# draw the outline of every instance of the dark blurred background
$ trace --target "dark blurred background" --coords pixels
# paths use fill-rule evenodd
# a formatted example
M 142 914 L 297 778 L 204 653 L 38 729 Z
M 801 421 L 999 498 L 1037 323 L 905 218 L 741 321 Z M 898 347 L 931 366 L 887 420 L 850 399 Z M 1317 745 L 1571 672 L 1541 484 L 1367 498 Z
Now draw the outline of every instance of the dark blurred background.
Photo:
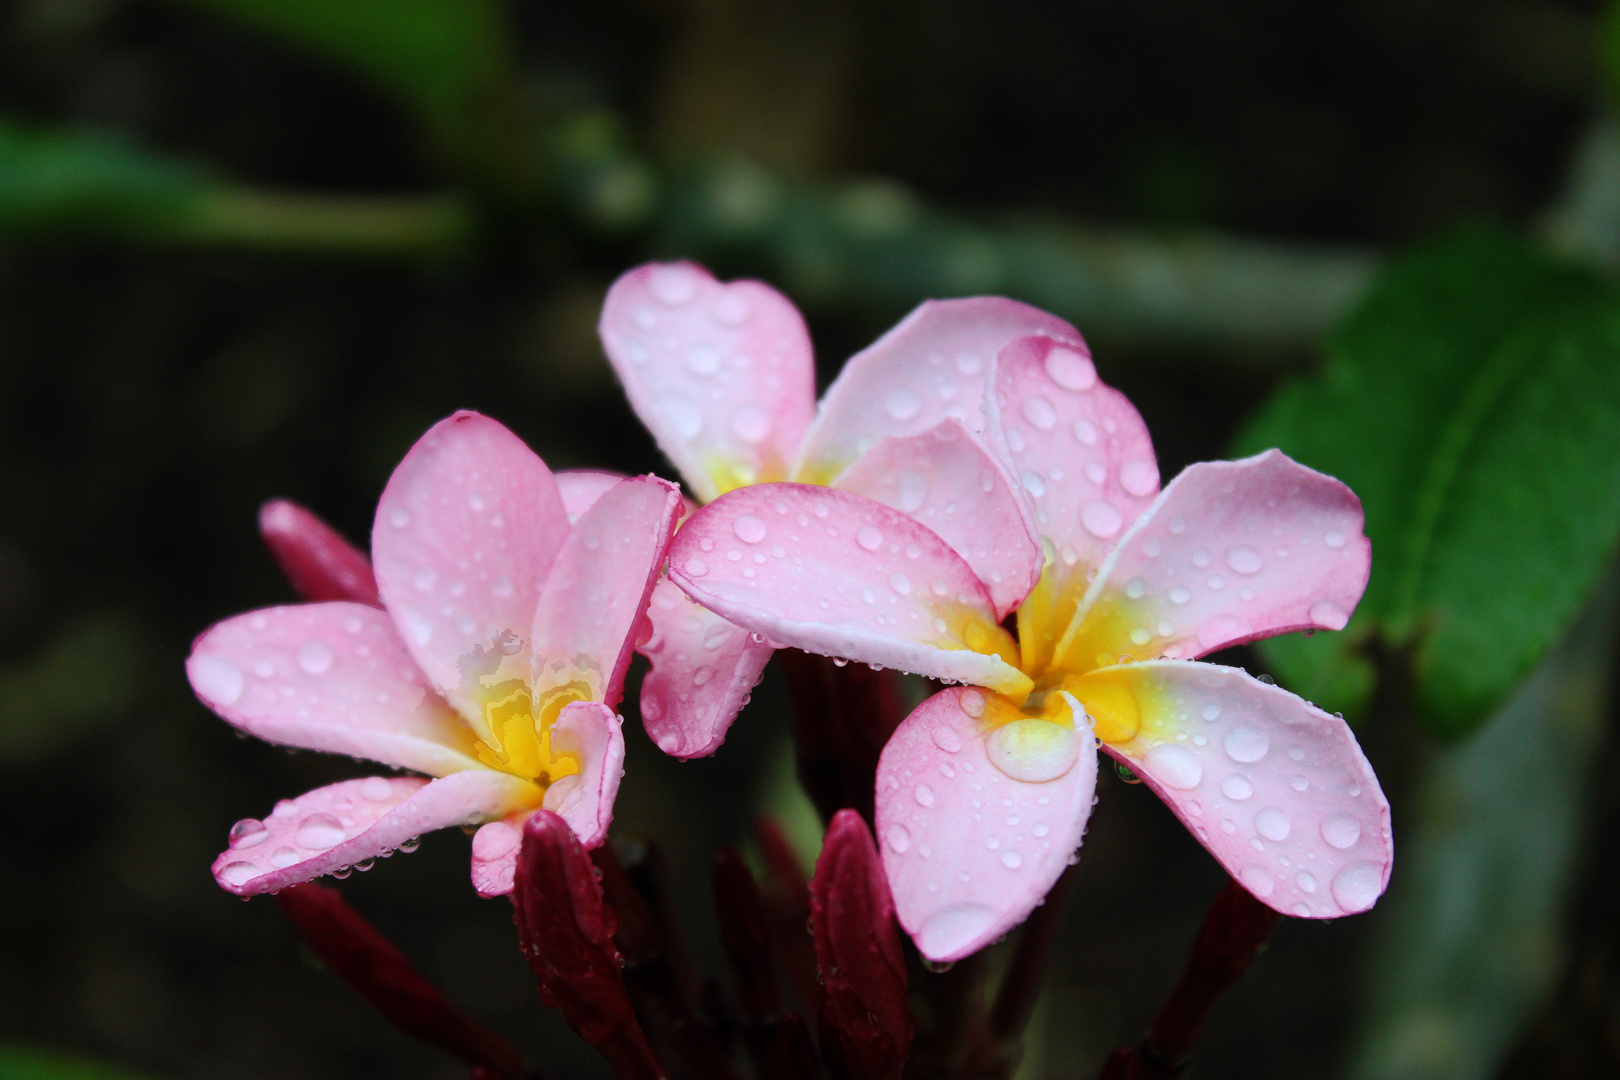
M 622 400 L 594 336 L 596 308 L 614 275 L 646 256 L 698 253 L 726 273 L 769 274 L 808 310 L 823 385 L 847 357 L 945 280 L 922 273 L 866 298 L 821 287 L 808 259 L 757 260 L 746 245 L 682 242 L 682 225 L 623 230 L 553 208 L 498 211 L 484 235 L 429 256 L 87 240 L 0 243 L 0 816 L 0 1037 L 94 1054 L 159 1078 L 453 1077 L 461 1067 L 398 1036 L 308 959 L 271 901 L 235 902 L 207 874 L 231 821 L 367 766 L 240 740 L 190 696 L 181 667 L 192 637 L 218 618 L 291 598 L 256 538 L 255 509 L 273 495 L 304 502 L 362 544 L 390 468 L 428 424 L 460 407 L 479 409 L 512 426 L 551 466 L 670 472 Z M 1532 226 L 1558 198 L 1600 103 L 1594 3 L 1577 0 L 1366 0 L 1330 5 L 1261 0 L 1035 3 L 1024 0 L 518 0 L 508 6 L 523 97 L 553 116 L 586 115 L 675 178 L 710 161 L 787 187 L 882 176 L 860 189 L 879 210 L 916 204 L 982 222 L 1012 215 L 1173 245 L 1181 235 L 1223 236 L 1356 266 L 1462 218 Z M 206 7 L 152 0 L 5 0 L 0 5 L 0 112 L 113 134 L 263 188 L 413 196 L 436 189 L 443 167 L 394 100 L 320 56 Z M 1175 977 L 1221 872 L 1150 792 L 1105 778 L 1022 1079 L 1091 1077 L 1111 1046 L 1137 1037 Z M 596 1055 L 538 1002 L 503 901 L 479 901 L 467 881 L 467 841 L 453 830 L 342 884 L 346 895 L 466 1007 L 523 1045 L 557 1080 L 607 1075 Z M 614 829 L 655 833 L 672 855 L 699 955 L 718 974 L 708 863 L 717 844 L 743 844 L 760 809 L 795 814 L 783 695 L 774 671 L 716 758 L 682 765 L 655 752 L 626 701 L 629 762 Z M 1234 430 L 1278 380 L 1319 360 L 1316 333 L 1244 335 L 1182 322 L 1157 334 L 1151 313 L 1112 320 L 1104 304 L 1089 334 L 1103 377 L 1131 395 L 1153 431 L 1164 475 L 1226 452 Z M 1209 1028 L 1197 1075 L 1253 1079 L 1342 1076 L 1353 1053 L 1365 955 L 1381 912 L 1348 921 L 1286 924 Z M 1399 806 L 1401 741 L 1363 735 Z M 635 214 L 638 174 L 629 173 L 621 200 Z

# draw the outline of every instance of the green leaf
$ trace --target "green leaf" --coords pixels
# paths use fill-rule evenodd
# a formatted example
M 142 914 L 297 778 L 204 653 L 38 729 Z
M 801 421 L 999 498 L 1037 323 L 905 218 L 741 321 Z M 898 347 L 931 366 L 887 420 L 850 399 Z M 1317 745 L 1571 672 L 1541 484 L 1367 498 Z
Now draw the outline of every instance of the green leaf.
M 1358 710 L 1373 683 L 1367 653 L 1372 642 L 1411 659 L 1418 716 L 1438 734 L 1463 734 L 1477 725 L 1533 667 L 1574 617 L 1620 535 L 1620 300 L 1586 274 L 1552 263 L 1510 233 L 1472 228 L 1433 241 L 1390 265 L 1331 341 L 1329 363 L 1322 376 L 1284 388 L 1252 421 L 1239 440 L 1241 454 L 1274 446 L 1345 481 L 1363 498 L 1374 566 L 1366 597 L 1345 633 L 1267 643 L 1266 658 L 1295 689 L 1332 709 Z
M 213 178 L 197 167 L 144 152 L 119 140 L 97 134 L 39 129 L 0 118 L 0 236 L 27 233 L 69 233 L 124 236 L 158 232 L 171 225 L 214 186 Z
M 4 1080 L 143 1080 L 136 1074 L 85 1058 L 42 1050 L 10 1045 L 0 1045 L 0 1077 Z
M 502 6 L 492 0 L 186 0 L 193 5 L 219 12 L 273 33 L 344 66 L 410 109 L 445 163 L 471 177 L 488 182 L 510 183 L 518 162 L 521 101 Z

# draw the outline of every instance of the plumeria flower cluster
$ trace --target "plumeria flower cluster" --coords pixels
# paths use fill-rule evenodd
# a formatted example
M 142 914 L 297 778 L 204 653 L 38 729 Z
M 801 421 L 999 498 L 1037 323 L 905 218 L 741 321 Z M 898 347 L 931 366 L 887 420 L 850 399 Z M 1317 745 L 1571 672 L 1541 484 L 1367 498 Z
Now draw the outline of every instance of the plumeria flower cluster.
M 685 634 L 655 635 L 655 675 L 701 688 L 722 669 L 734 685 L 752 684 L 764 656 L 722 666 L 702 635 L 739 626 L 764 643 L 893 667 L 956 684 L 922 703 L 890 738 L 877 772 L 876 823 L 899 920 L 928 959 L 954 961 L 1001 937 L 1039 903 L 1079 847 L 1094 799 L 1098 748 L 1117 759 L 1158 794 L 1238 882 L 1278 912 L 1323 919 L 1368 909 L 1387 885 L 1392 858 L 1388 805 L 1347 724 L 1269 682 L 1197 657 L 1275 633 L 1342 629 L 1364 590 L 1371 558 L 1359 501 L 1344 485 L 1272 451 L 1247 460 L 1193 465 L 1162 490 L 1149 433 L 1127 398 L 1101 383 L 1082 336 L 1062 320 L 1009 300 L 988 297 L 926 304 L 846 366 L 810 419 L 810 351 L 801 320 L 786 299 L 758 282 L 719 283 L 689 263 L 632 270 L 610 292 L 602 322 L 603 341 L 633 405 L 706 506 L 685 522 L 671 547 L 663 616 L 655 595 L 653 624 Z M 642 701 L 649 728 L 664 747 L 683 756 L 714 749 L 739 700 L 684 692 Z
M 614 711 L 636 637 L 683 503 L 675 486 L 653 477 L 557 476 L 509 430 L 482 415 L 461 411 L 429 430 L 396 468 L 379 502 L 372 535 L 372 565 L 311 516 L 283 503 L 267 514 L 266 529 L 309 577 L 328 584 L 305 594 L 350 598 L 269 608 L 226 619 L 200 636 L 186 665 L 192 686 L 203 702 L 242 732 L 282 745 L 347 754 L 420 775 L 374 776 L 335 783 L 278 803 L 266 818 L 238 821 L 212 870 L 221 887 L 242 896 L 274 891 L 387 856 L 430 829 L 482 823 L 473 840 L 472 882 L 486 897 L 511 891 L 523 819 L 541 807 L 560 815 L 588 848 L 604 842 L 624 764 L 622 720 Z

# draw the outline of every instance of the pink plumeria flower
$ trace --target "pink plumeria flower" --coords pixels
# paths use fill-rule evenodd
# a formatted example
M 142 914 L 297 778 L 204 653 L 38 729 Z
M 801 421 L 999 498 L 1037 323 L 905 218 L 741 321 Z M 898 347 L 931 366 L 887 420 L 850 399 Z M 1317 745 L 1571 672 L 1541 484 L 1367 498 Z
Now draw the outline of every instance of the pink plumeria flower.
M 735 623 L 789 645 L 970 684 L 931 696 L 900 725 L 883 751 L 877 778 L 876 822 L 899 918 L 924 955 L 940 962 L 965 956 L 1002 936 L 1040 902 L 1078 847 L 1093 803 L 1099 745 L 1149 785 L 1237 880 L 1274 909 L 1300 917 L 1329 918 L 1370 908 L 1387 883 L 1392 858 L 1388 805 L 1347 724 L 1288 692 L 1236 669 L 1195 661 L 1211 651 L 1290 630 L 1342 629 L 1364 590 L 1371 559 L 1359 501 L 1343 484 L 1271 451 L 1243 461 L 1194 464 L 1161 492 L 1149 434 L 1129 400 L 1101 383 L 1080 340 L 1031 334 L 999 351 L 985 404 L 985 437 L 1029 498 L 1045 552 L 1038 585 L 1017 603 L 1017 639 L 1003 629 L 989 579 L 920 521 L 854 493 L 788 484 L 747 488 L 722 497 L 687 521 L 670 549 L 670 578 L 692 597 Z M 971 482 L 938 459 L 920 483 L 955 490 Z M 1002 580 L 1025 580 L 1023 565 L 1002 566 Z M 1010 519 L 980 523 L 988 531 L 1017 528 Z
M 622 719 L 614 713 L 638 628 L 681 508 L 675 486 L 651 476 L 615 481 L 571 527 L 557 483 L 541 459 L 497 421 L 462 411 L 429 429 L 395 470 L 379 502 L 371 542 L 380 607 L 341 601 L 280 606 L 229 618 L 200 635 L 186 666 L 199 699 L 241 731 L 278 744 L 348 754 L 424 775 L 375 777 L 339 782 L 279 803 L 266 818 L 239 821 L 212 869 L 222 888 L 241 896 L 270 892 L 385 855 L 430 829 L 486 822 L 473 839 L 473 882 L 485 897 L 510 892 L 522 819 L 541 806 L 564 817 L 588 848 L 604 841 L 624 762 Z M 347 546 L 331 532 L 306 528 L 304 543 Z
M 813 352 L 803 319 L 789 300 L 760 281 L 719 282 L 694 263 L 646 264 L 623 275 L 608 293 L 599 325 L 605 349 L 633 407 L 701 503 L 741 487 L 789 479 L 858 493 L 923 522 L 985 581 L 997 619 L 1014 609 L 1039 576 L 1041 548 L 1028 505 L 1005 467 L 976 434 L 985 428 L 984 392 L 993 357 L 1006 343 L 1036 333 L 1081 347 L 1078 333 L 1060 319 L 1015 301 L 990 297 L 924 303 L 870 347 L 850 359 L 815 411 Z M 765 634 L 752 634 L 690 600 L 667 580 L 655 589 L 650 613 L 655 633 L 641 649 L 653 664 L 640 696 L 642 716 L 650 737 L 665 751 L 682 759 L 714 753 L 776 646 Z M 739 573 L 753 575 L 756 560 L 776 557 L 770 544 L 753 549 Z M 735 526 L 745 534 L 753 525 L 740 518 Z

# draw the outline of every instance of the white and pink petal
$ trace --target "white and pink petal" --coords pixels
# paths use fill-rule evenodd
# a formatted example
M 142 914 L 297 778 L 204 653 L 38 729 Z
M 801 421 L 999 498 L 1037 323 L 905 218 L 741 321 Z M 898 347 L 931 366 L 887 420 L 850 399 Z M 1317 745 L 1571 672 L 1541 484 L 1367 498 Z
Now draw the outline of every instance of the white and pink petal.
M 1039 579 L 1043 561 L 1042 547 L 1034 526 L 1028 498 L 1014 486 L 1000 462 L 955 419 L 948 419 L 915 436 L 888 436 L 863 455 L 832 483 L 834 487 L 860 494 L 912 516 L 943 538 L 968 564 L 989 589 L 999 619 L 1017 607 Z
M 699 499 L 705 502 L 740 485 L 786 478 L 814 409 L 814 361 L 809 335 L 796 308 L 777 291 L 758 281 L 717 282 L 705 269 L 688 262 L 642 265 L 619 277 L 606 296 L 599 328 L 604 347 L 634 409 Z
M 198 637 L 186 666 L 193 689 L 207 706 L 240 730 L 276 744 L 344 754 L 439 776 L 478 766 L 470 729 L 429 684 L 384 611 L 360 603 L 330 602 L 265 609 L 224 620 Z
M 533 670 L 530 682 L 536 697 L 552 687 L 582 680 L 591 687 L 591 699 L 614 707 L 621 697 L 623 677 L 646 616 L 648 597 L 656 581 L 683 505 L 675 485 L 651 476 L 626 479 L 599 497 L 574 525 L 549 577 L 534 614 L 532 637 Z
M 503 816 L 520 807 L 538 804 L 540 788 L 514 776 L 485 769 L 472 769 L 435 780 L 373 777 L 339 782 L 281 802 L 263 820 L 245 819 L 232 827 L 228 847 L 214 862 L 213 873 L 220 886 L 240 897 L 272 892 L 390 854 L 427 832 Z
M 1079 345 L 1080 334 L 1063 320 L 1025 304 L 1000 297 L 975 297 L 925 302 L 873 344 L 850 359 L 825 394 L 794 472 L 794 479 L 826 485 L 886 436 L 909 436 L 925 431 L 947 418 L 954 418 L 975 434 L 985 429 L 984 396 L 993 359 L 1005 344 L 1018 337 L 1038 334 Z
M 1015 666 L 1017 643 L 999 627 L 994 604 L 984 584 L 945 541 L 911 517 L 861 495 L 812 485 L 770 484 L 740 489 L 699 510 L 681 529 L 670 549 L 669 577 L 693 599 L 737 625 L 783 645 L 950 680 L 988 686 L 1022 697 L 1032 684 Z
M 637 649 L 652 664 L 642 683 L 640 702 L 643 723 L 649 737 L 665 752 L 682 760 L 713 754 L 759 680 L 775 646 L 688 599 L 679 587 L 665 578 L 655 587 L 648 610 L 653 636 Z
M 554 476 L 570 525 L 574 524 L 602 495 L 628 477 L 624 474 L 603 470 L 576 469 L 557 472 Z
M 1109 669 L 1108 675 L 1129 685 L 1140 711 L 1140 728 L 1130 740 L 1102 747 L 1143 778 L 1234 878 L 1278 912 L 1305 918 L 1332 918 L 1369 909 L 1387 886 L 1393 858 L 1389 805 L 1348 724 L 1286 691 L 1233 668 L 1188 661 L 1148 661 Z
M 1244 460 L 1196 463 L 1177 477 L 1113 552 L 1097 576 L 1058 651 L 1076 666 L 1094 666 L 1094 652 L 1189 659 L 1246 641 L 1299 630 L 1342 630 L 1358 603 L 1368 580 L 1371 552 L 1360 501 L 1346 485 L 1271 450 Z
M 504 426 L 479 414 L 462 411 L 434 426 L 411 449 L 394 472 L 379 503 L 371 541 L 379 591 L 404 640 L 434 686 L 479 730 L 484 729 L 484 691 L 496 684 L 527 675 L 527 642 L 538 596 L 569 531 L 567 515 L 555 481 L 543 461 Z
M 1019 719 L 1011 706 L 975 689 L 952 688 L 930 697 L 899 726 L 883 751 L 877 774 L 876 832 L 899 921 L 927 959 L 952 962 L 989 945 L 1020 923 L 1045 897 L 1080 845 L 1093 801 L 1097 769 L 1096 745 L 1090 731 L 1043 719 Z

